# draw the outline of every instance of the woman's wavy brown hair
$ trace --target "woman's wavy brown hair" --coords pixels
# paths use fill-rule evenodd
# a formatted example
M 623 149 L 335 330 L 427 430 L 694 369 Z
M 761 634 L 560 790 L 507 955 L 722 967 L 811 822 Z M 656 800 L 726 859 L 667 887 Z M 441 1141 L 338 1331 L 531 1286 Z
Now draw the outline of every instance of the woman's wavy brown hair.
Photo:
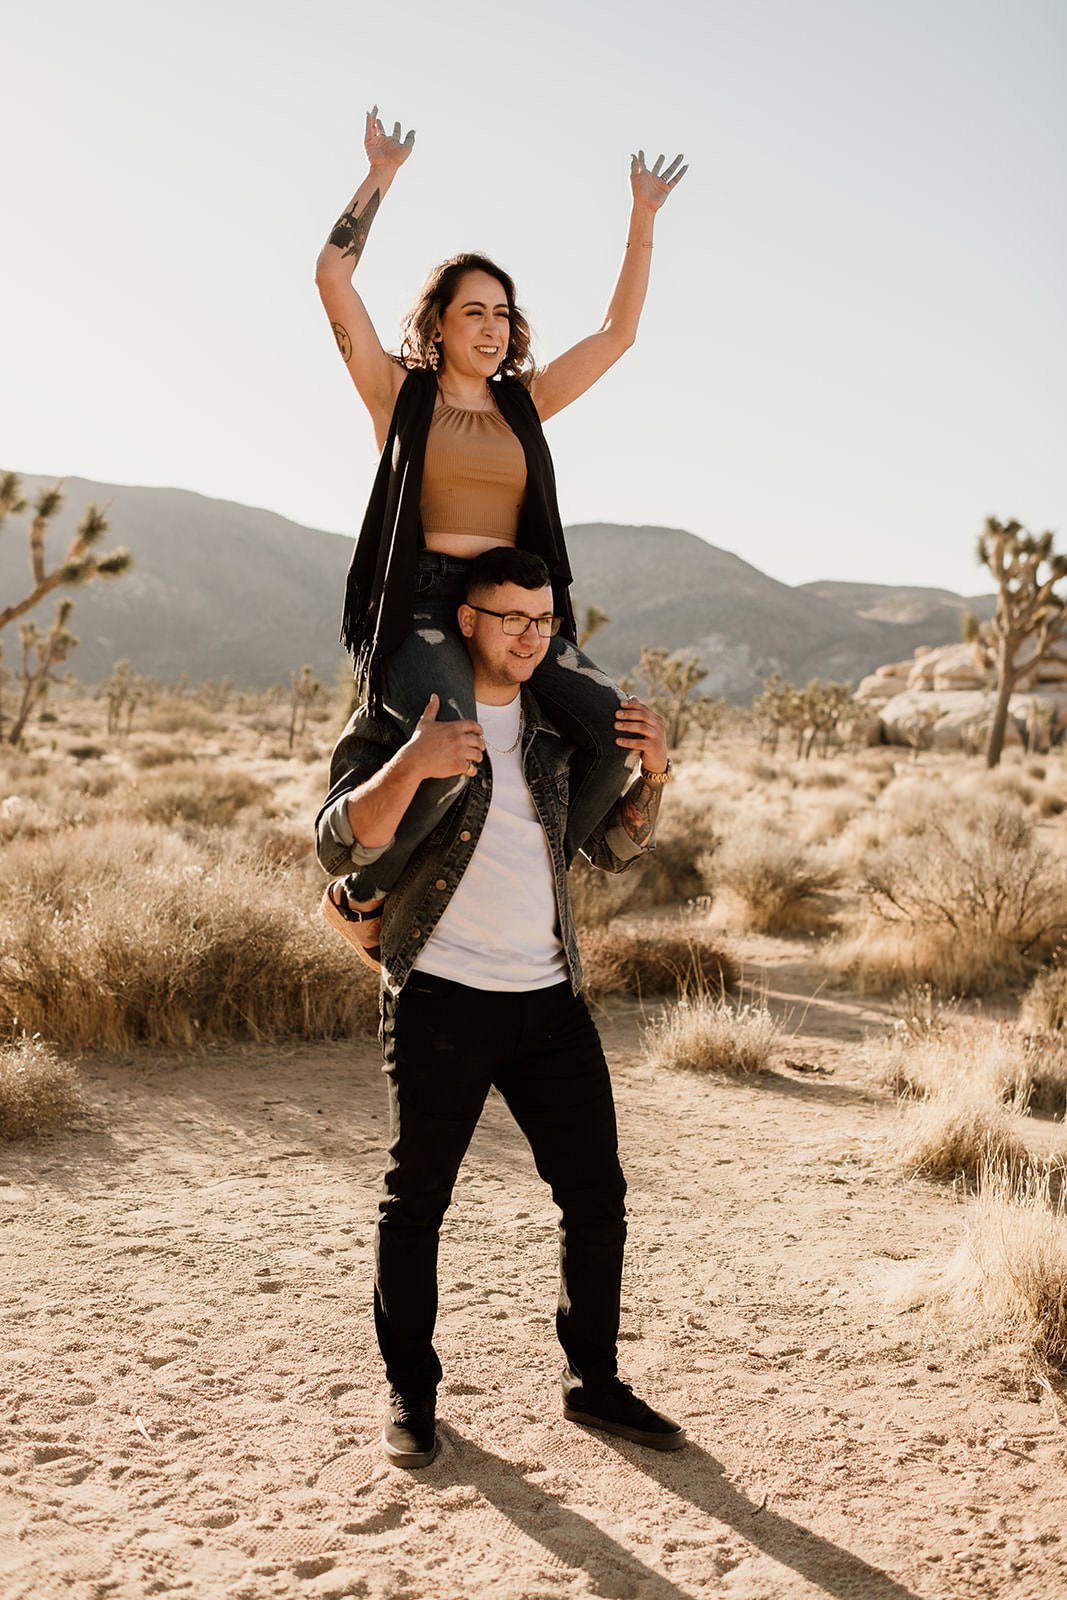
M 428 357 L 434 332 L 444 311 L 455 297 L 460 279 L 469 271 L 482 271 L 497 279 L 503 286 L 509 309 L 509 338 L 507 351 L 497 371 L 528 384 L 535 369 L 530 351 L 531 335 L 528 322 L 516 303 L 514 282 L 511 277 L 488 258 L 478 253 L 464 252 L 442 262 L 431 271 L 415 304 L 404 319 L 399 360 L 409 368 L 430 367 Z

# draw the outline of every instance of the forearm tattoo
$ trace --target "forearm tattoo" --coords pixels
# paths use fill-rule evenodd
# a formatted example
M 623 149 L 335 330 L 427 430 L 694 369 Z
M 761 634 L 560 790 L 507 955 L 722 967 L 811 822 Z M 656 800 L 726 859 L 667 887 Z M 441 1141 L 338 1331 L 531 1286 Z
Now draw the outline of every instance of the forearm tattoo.
M 634 843 L 644 848 L 652 837 L 655 827 L 662 798 L 662 785 L 651 785 L 641 780 L 631 786 L 623 798 L 621 819 L 624 829 Z
M 332 322 L 331 326 L 334 333 L 338 348 L 345 362 L 349 362 L 352 352 L 352 346 L 350 337 L 344 326 L 337 322 Z
M 376 189 L 359 215 L 352 208 L 343 214 L 335 225 L 328 242 L 341 250 L 343 257 L 353 257 L 353 268 L 358 261 L 363 251 L 370 228 L 380 204 L 380 191 Z

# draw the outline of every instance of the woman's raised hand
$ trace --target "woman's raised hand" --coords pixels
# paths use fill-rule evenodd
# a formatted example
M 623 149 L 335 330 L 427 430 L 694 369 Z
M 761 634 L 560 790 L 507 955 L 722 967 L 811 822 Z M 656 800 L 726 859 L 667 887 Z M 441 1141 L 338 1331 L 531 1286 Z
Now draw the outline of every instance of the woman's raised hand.
M 634 201 L 654 211 L 659 209 L 687 171 L 687 165 L 681 165 L 683 157 L 680 153 L 663 172 L 664 155 L 659 155 L 651 170 L 647 167 L 643 150 L 639 150 L 631 159 L 630 180 Z
M 401 138 L 401 124 L 395 121 L 392 135 L 386 134 L 384 126 L 378 115 L 378 108 L 376 104 L 367 114 L 365 133 L 365 149 L 371 168 L 383 167 L 393 170 L 399 168 L 411 153 L 415 138 L 415 130 L 411 129 L 405 138 Z

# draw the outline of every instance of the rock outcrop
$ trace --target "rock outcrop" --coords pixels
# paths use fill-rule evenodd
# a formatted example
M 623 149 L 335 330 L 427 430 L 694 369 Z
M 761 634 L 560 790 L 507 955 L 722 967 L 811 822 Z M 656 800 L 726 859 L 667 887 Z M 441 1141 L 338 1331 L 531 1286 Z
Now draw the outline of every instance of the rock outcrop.
M 996 681 L 996 670 L 980 644 L 962 643 L 935 648 L 917 647 L 912 660 L 887 664 L 860 681 L 855 698 L 878 719 L 882 739 L 891 744 L 922 745 L 937 748 L 979 748 L 984 742 L 992 715 Z M 1043 746 L 1067 730 L 1067 641 L 1058 652 L 1021 675 L 1010 701 L 1006 742 Z M 1022 660 L 1033 654 L 1033 645 L 1028 645 Z

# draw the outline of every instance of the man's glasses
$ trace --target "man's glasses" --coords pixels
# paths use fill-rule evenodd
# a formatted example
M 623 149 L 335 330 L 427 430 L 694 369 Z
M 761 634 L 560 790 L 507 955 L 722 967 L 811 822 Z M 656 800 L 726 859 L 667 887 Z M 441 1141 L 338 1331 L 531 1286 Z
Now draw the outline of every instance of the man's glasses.
M 555 616 L 532 617 L 520 612 L 503 613 L 478 606 L 470 605 L 471 610 L 496 617 L 500 619 L 504 634 L 511 636 L 522 636 L 532 623 L 540 637 L 547 638 L 556 635 L 561 625 L 562 618 Z

